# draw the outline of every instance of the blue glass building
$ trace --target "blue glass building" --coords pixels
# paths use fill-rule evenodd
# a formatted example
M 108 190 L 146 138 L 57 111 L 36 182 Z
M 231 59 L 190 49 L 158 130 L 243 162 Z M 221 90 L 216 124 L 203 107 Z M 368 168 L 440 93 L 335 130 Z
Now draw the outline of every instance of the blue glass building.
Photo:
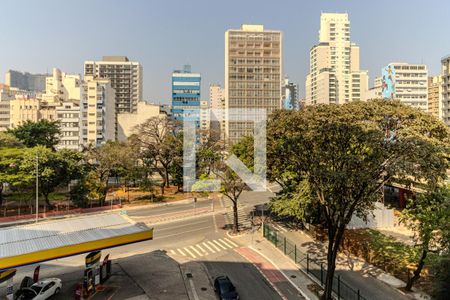
M 172 73 L 172 112 L 173 118 L 177 121 L 183 122 L 185 114 L 191 120 L 196 122 L 196 127 L 199 128 L 200 124 L 200 105 L 201 83 L 201 74 L 191 72 L 191 68 L 190 65 L 185 65 L 183 70 L 177 70 Z

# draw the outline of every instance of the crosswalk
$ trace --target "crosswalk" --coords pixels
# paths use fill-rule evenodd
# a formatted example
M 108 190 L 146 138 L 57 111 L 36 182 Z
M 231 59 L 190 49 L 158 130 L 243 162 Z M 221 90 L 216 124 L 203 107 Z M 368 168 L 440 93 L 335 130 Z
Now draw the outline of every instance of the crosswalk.
M 208 240 L 203 242 L 192 245 L 169 250 L 170 254 L 175 255 L 181 255 L 186 257 L 195 258 L 201 257 L 227 250 L 232 249 L 239 247 L 239 245 L 227 238 L 222 239 Z
M 238 218 L 239 226 L 242 228 L 251 228 L 251 217 L 249 213 L 245 212 L 243 207 L 238 207 Z M 233 225 L 234 216 L 233 215 L 233 211 L 231 207 L 230 209 L 228 209 L 225 215 L 225 223 L 231 228 Z

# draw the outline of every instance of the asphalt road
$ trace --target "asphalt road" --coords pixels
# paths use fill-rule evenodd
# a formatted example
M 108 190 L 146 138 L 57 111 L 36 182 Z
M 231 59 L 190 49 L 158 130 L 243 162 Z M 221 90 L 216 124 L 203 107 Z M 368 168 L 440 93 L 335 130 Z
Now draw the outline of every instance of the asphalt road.
M 205 265 L 211 280 L 218 275 L 227 274 L 235 284 L 242 299 L 282 299 L 277 293 L 267 282 L 254 266 L 233 250 L 241 246 L 230 240 L 222 228 L 225 222 L 223 213 L 200 215 L 195 218 L 176 220 L 160 224 L 148 225 L 154 227 L 154 236 L 153 240 L 106 250 L 102 251 L 109 254 L 112 259 L 134 256 L 158 250 L 162 250 L 173 257 L 201 262 Z M 79 269 L 84 263 L 84 255 L 72 257 L 41 264 L 41 278 L 48 277 L 57 277 L 61 274 L 72 273 Z M 193 207 L 192 203 L 174 204 L 151 208 L 128 209 L 127 213 L 131 218 L 135 217 L 156 216 L 162 214 L 176 213 Z M 254 205 L 266 202 L 271 193 L 258 193 L 248 192 L 242 195 L 241 202 L 249 211 Z M 196 208 L 209 207 L 226 208 L 232 203 L 224 199 L 197 201 Z M 16 278 L 20 279 L 26 275 L 30 276 L 35 266 L 28 266 L 19 269 Z M 285 288 L 289 290 L 290 286 Z

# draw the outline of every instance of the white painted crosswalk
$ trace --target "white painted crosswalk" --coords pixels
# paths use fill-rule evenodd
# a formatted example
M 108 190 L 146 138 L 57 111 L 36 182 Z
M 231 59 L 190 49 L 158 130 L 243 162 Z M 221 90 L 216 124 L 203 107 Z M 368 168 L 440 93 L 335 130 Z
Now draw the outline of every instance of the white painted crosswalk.
M 173 255 L 179 255 L 195 259 L 201 257 L 221 252 L 221 251 L 225 251 L 239 247 L 239 245 L 231 240 L 227 238 L 220 238 L 222 239 L 209 240 L 196 244 L 169 250 L 169 253 Z

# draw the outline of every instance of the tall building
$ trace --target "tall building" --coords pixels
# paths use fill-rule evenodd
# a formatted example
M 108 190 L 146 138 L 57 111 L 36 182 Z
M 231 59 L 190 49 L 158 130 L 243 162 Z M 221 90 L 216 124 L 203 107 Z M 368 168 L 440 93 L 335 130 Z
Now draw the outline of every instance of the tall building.
M 128 112 L 136 112 L 138 102 L 143 99 L 143 87 L 142 83 L 143 77 L 143 71 L 140 63 L 131 61 L 125 56 L 104 56 L 101 61 L 85 61 L 84 66 L 84 76 L 93 76 L 94 79 L 109 79 L 112 87 L 115 91 L 115 100 L 117 111 L 117 113 Z
M 201 101 L 200 102 L 200 130 L 199 128 L 200 141 L 201 143 L 205 143 L 209 141 L 210 135 L 210 124 L 211 118 L 210 105 L 208 100 L 203 100 Z
M 224 141 L 225 139 L 225 98 L 224 89 L 218 84 L 211 84 L 209 90 L 209 97 L 210 107 L 213 112 L 211 115 L 210 126 L 210 132 L 213 139 Z
M 59 122 L 61 132 L 59 138 L 59 142 L 56 146 L 57 149 L 62 149 L 62 148 L 74 150 L 82 150 L 82 146 L 81 131 L 81 120 L 80 101 L 74 100 L 70 101 L 66 101 L 62 102 L 55 108 L 56 112 L 56 117 Z
M 175 70 L 172 74 L 172 114 L 176 121 L 183 121 L 183 115 L 188 115 L 198 119 L 200 106 L 201 84 L 201 75 L 198 73 L 192 73 L 190 65 L 185 65 L 183 70 Z
M 8 70 L 5 75 L 5 84 L 12 88 L 16 88 L 22 90 L 34 92 L 41 92 L 45 90 L 46 84 L 46 77 L 50 75 L 46 74 L 33 74 L 26 72 L 23 73 L 18 71 L 12 70 Z
M 442 119 L 449 127 L 450 125 L 450 55 L 447 56 L 441 59 L 441 66 L 442 86 Z
M 365 93 L 368 88 L 368 72 L 360 70 L 359 47 L 354 43 L 350 43 L 350 22 L 346 13 L 322 13 L 320 21 L 319 43 L 311 48 L 310 53 L 310 69 L 306 79 L 306 98 L 305 96 L 306 105 L 325 104 L 342 104 L 353 101 L 361 100 L 365 100 Z
M 109 79 L 101 79 L 93 78 L 93 76 L 86 76 L 85 81 L 84 96 L 80 105 L 81 117 L 81 128 L 82 144 L 86 146 L 89 145 L 96 147 L 101 145 L 109 140 L 115 140 L 117 135 L 117 120 L 116 115 L 115 92 L 112 87 Z
M 246 120 L 238 120 L 252 109 L 265 109 L 268 114 L 281 107 L 281 89 L 283 69 L 282 31 L 265 30 L 263 25 L 244 25 L 239 29 L 231 29 L 225 32 L 225 104 L 226 114 L 225 127 L 227 140 L 232 143 L 237 142 L 243 135 L 253 135 L 253 122 L 247 120 L 251 118 L 248 114 Z
M 15 96 L 11 91 L 8 86 L 2 85 L 0 88 L 0 131 L 6 131 L 10 126 L 10 101 L 14 99 L 16 97 Z
M 283 109 L 292 110 L 299 110 L 300 108 L 299 100 L 298 95 L 298 85 L 290 81 L 289 78 L 285 78 L 282 87 L 282 107 Z
M 422 64 L 394 63 L 390 63 L 391 68 L 393 68 L 395 76 L 394 81 L 395 86 L 393 97 L 398 100 L 407 105 L 418 108 L 424 111 L 428 111 L 428 73 L 426 65 Z
M 435 76 L 428 76 L 428 112 L 438 118 L 442 120 L 443 118 L 443 105 L 442 96 L 443 96 L 442 92 L 443 88 L 442 81 L 442 76 L 439 75 Z

